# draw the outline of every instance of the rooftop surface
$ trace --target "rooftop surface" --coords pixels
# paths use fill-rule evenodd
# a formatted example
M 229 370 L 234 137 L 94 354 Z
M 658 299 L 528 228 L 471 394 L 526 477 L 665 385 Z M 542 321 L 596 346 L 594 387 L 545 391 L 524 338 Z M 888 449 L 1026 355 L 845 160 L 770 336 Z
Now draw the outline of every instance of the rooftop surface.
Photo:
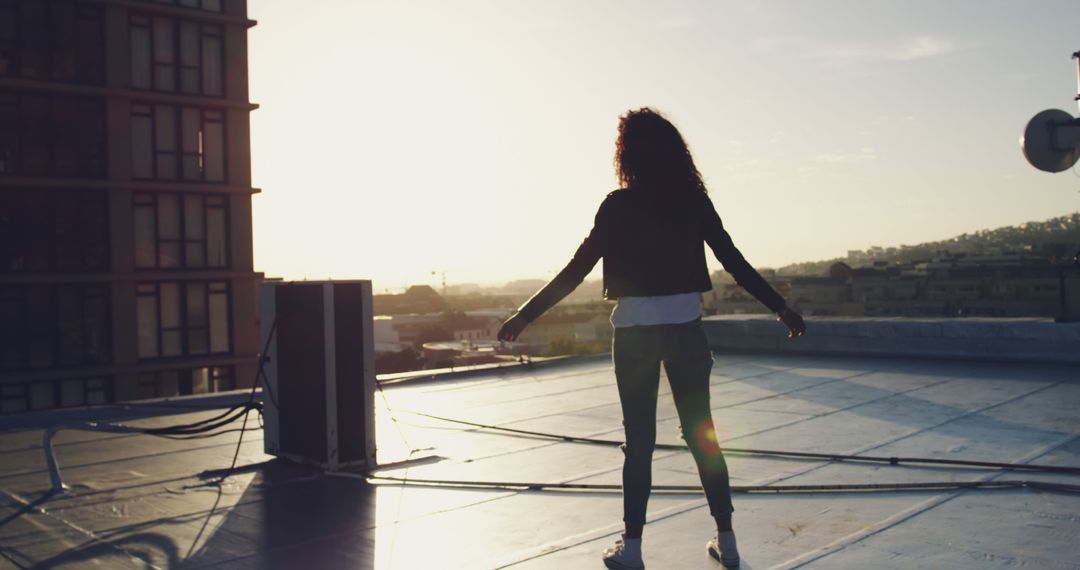
M 56 453 L 70 492 L 40 501 L 49 486 L 39 429 L 9 429 L 0 436 L 0 569 L 34 567 L 171 568 L 601 568 L 600 554 L 622 531 L 619 491 L 521 490 L 439 487 L 331 475 L 264 456 L 258 418 L 251 415 L 235 473 L 219 487 L 202 471 L 229 467 L 239 433 L 233 432 L 208 439 L 177 441 L 144 436 L 65 431 L 55 436 Z M 717 356 L 712 378 L 712 404 L 721 444 L 731 447 L 1080 466 L 1080 374 L 1073 366 L 906 359 L 726 354 Z M 737 494 L 735 520 L 744 568 L 1080 568 L 1080 494 L 1020 489 Z M 380 462 L 425 455 L 430 459 L 379 471 L 377 475 L 415 479 L 619 484 L 622 455 L 618 448 L 501 433 L 419 416 L 418 412 L 517 429 L 614 439 L 621 438 L 620 410 L 609 361 L 586 359 L 573 364 L 496 371 L 388 386 L 377 399 Z M 1016 480 L 1080 483 L 1080 477 L 1058 474 L 801 460 L 728 454 L 733 485 L 889 483 Z M 644 543 L 645 563 L 653 569 L 718 569 L 703 548 L 712 531 L 707 505 L 700 491 L 654 493 Z M 688 451 L 656 451 L 653 485 L 695 485 L 699 481 Z M 670 392 L 661 384 L 658 441 L 680 442 Z M 134 425 L 167 425 L 207 418 L 213 412 L 188 412 L 129 421 Z

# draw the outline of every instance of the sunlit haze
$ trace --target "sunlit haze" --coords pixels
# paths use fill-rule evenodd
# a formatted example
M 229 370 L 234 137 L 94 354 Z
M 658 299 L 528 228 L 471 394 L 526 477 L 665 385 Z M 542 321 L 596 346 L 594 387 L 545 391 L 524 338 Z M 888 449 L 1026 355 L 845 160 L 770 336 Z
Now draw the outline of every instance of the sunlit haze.
M 966 1 L 724 2 L 433 0 L 402 2 L 249 0 L 250 15 L 259 22 L 250 35 L 251 98 L 262 107 L 252 115 L 253 182 L 264 191 L 254 201 L 256 270 L 289 278 L 371 278 L 378 292 L 416 283 L 436 283 L 444 270 L 448 283 L 499 283 L 520 278 L 549 278 L 564 265 L 590 228 L 597 205 L 616 184 L 611 163 L 617 118 L 626 109 L 650 105 L 664 112 L 683 131 L 728 230 L 751 263 L 761 268 L 840 256 L 850 250 L 937 240 L 976 230 L 1043 219 L 1080 210 L 1080 179 L 1071 171 L 1051 176 L 1027 165 L 1016 142 L 1027 119 L 1044 108 L 1062 108 L 1075 115 L 1076 67 L 1069 55 L 1080 48 L 1080 1 Z

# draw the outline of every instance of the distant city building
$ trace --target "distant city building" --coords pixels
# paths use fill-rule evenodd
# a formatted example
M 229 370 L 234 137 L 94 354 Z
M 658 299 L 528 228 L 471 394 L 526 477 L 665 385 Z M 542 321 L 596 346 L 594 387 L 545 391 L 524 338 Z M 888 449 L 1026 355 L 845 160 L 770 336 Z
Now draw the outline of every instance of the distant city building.
M 402 350 L 412 345 L 417 345 L 428 342 L 467 341 L 494 341 L 503 321 L 507 315 L 505 310 L 479 310 L 460 313 L 438 313 L 395 315 L 382 315 L 375 317 L 375 340 L 377 352 L 388 352 Z
M 387 316 L 378 316 L 373 318 L 374 349 L 376 353 L 391 352 L 397 352 L 404 349 L 408 346 L 400 341 L 400 336 L 393 325 L 393 317 Z
M 968 317 L 1040 317 L 1074 320 L 1080 319 L 1080 269 L 1072 266 L 1052 263 L 1046 258 L 1021 253 L 986 255 L 945 255 L 927 261 L 892 265 L 884 261 L 871 261 L 871 266 L 855 268 L 844 262 L 834 263 L 822 277 L 777 277 L 769 280 L 796 308 L 808 315 L 823 316 Z M 705 309 L 712 314 L 734 314 L 767 312 L 736 284 L 725 284 L 705 296 Z
M 223 390 L 251 385 L 259 351 L 252 252 L 249 122 L 247 30 L 255 23 L 247 18 L 246 0 L 0 0 L 0 414 Z
M 447 309 L 447 304 L 444 298 L 430 286 L 424 285 L 410 286 L 403 294 L 381 294 L 373 296 L 373 309 L 377 315 L 413 314 L 441 312 Z
M 435 329 L 442 320 L 442 313 L 428 313 L 430 314 L 386 315 L 376 316 L 376 322 L 382 321 L 388 323 L 391 330 L 397 339 L 398 343 L 405 345 L 422 344 L 421 336 L 426 331 Z M 446 338 L 429 339 L 432 341 L 453 339 L 447 331 Z
M 606 346 L 610 346 L 612 338 L 612 327 L 610 321 L 610 307 L 601 312 L 593 311 L 574 312 L 570 311 L 550 311 L 541 316 L 528 326 L 518 340 L 527 346 L 530 353 L 539 353 L 556 341 L 571 341 Z
M 792 279 L 789 283 L 789 293 L 787 297 L 788 302 L 794 305 L 800 310 L 808 315 L 851 316 L 858 316 L 862 314 L 862 306 L 850 301 L 850 286 L 846 278 L 829 276 L 830 277 L 800 277 Z

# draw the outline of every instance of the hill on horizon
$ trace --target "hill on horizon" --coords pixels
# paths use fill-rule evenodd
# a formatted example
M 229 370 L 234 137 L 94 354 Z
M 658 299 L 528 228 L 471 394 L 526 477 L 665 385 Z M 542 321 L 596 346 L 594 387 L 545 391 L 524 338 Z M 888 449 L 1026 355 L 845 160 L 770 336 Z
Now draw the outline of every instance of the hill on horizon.
M 1057 263 L 1066 263 L 1080 248 L 1080 211 L 1044 221 L 1038 221 L 963 234 L 949 239 L 895 247 L 884 247 L 874 246 L 866 250 L 853 250 L 845 257 L 791 264 L 778 268 L 776 274 L 790 276 L 823 275 L 833 263 L 843 262 L 855 267 L 872 265 L 885 260 L 888 264 L 909 263 L 928 260 L 946 255 L 994 255 L 1024 253 L 1046 257 Z
M 850 250 L 847 256 L 785 265 L 775 270 L 780 276 L 823 276 L 833 263 L 843 262 L 854 267 L 870 266 L 883 261 L 889 264 L 910 263 L 929 260 L 947 255 L 995 255 L 1023 253 L 1045 257 L 1056 263 L 1067 263 L 1080 249 L 1080 211 L 1042 221 L 1037 221 L 961 234 L 949 239 L 892 247 L 873 246 L 865 250 Z M 534 293 L 547 282 L 543 279 L 523 278 L 500 284 L 481 284 L 471 283 L 449 286 L 449 296 L 486 295 L 503 295 L 523 299 Z M 600 279 L 585 280 L 571 296 L 576 300 L 592 300 L 601 296 L 602 287 Z

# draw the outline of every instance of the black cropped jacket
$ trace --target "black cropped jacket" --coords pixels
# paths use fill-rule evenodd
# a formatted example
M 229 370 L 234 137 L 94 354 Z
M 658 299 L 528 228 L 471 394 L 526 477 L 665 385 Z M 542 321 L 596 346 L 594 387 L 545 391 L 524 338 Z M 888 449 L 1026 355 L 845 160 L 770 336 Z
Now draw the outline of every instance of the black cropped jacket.
M 604 258 L 603 275 L 604 298 L 613 300 L 623 296 L 656 296 L 708 291 L 712 286 L 706 263 L 704 244 L 708 244 L 723 266 L 746 291 L 776 314 L 784 310 L 785 301 L 742 256 L 725 230 L 711 201 L 705 193 L 697 192 L 674 195 L 653 190 L 634 188 L 610 192 L 599 208 L 592 229 L 563 270 L 519 309 L 521 316 L 531 322 L 575 289 L 591 271 L 600 258 Z

